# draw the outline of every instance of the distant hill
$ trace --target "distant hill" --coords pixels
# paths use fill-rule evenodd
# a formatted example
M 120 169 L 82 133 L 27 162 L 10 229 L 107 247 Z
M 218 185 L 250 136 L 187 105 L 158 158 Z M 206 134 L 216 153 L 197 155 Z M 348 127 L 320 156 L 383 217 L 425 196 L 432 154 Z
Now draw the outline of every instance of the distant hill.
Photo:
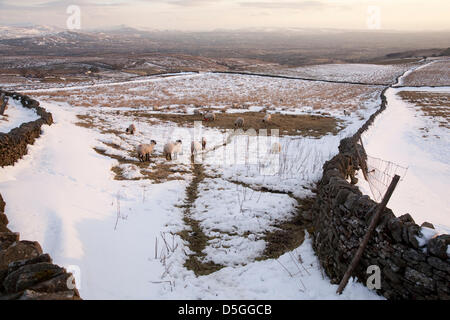
M 73 31 L 64 31 L 49 27 L 32 26 L 34 27 L 0 27 L 0 55 L 92 56 L 106 54 L 147 54 L 151 53 L 174 54 L 185 54 L 219 59 L 223 58 L 254 59 L 294 66 L 319 63 L 366 62 L 381 57 L 393 59 L 399 59 L 407 57 L 440 55 L 444 49 L 419 49 L 422 48 L 440 48 L 444 43 L 447 48 L 450 32 L 405 32 L 381 31 L 377 32 L 312 29 L 304 30 L 300 29 L 228 30 L 221 30 L 205 32 L 192 32 L 145 30 L 121 26 L 105 29 Z
M 441 52 L 440 56 L 450 56 L 450 47 Z

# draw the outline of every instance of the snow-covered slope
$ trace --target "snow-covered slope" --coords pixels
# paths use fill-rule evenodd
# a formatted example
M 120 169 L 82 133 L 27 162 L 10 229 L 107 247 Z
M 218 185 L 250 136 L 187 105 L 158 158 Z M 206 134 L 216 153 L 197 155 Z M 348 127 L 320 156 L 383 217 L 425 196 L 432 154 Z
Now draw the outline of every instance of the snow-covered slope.
M 450 149 L 450 141 L 447 128 L 441 127 L 432 119 L 425 117 L 413 106 L 402 100 L 396 93 L 406 90 L 442 92 L 450 93 L 450 88 L 409 88 L 397 89 L 391 88 L 386 93 L 388 103 L 386 111 L 379 115 L 370 129 L 363 135 L 363 139 L 367 153 L 371 156 L 387 160 L 408 168 L 407 173 L 396 189 L 389 203 L 389 207 L 398 215 L 410 213 L 418 224 L 427 221 L 437 225 L 448 233 L 450 229 L 450 200 L 448 196 L 448 190 L 450 190 L 450 159 L 447 154 Z M 360 188 L 370 195 L 370 190 L 364 179 L 360 179 Z M 421 128 L 431 128 L 428 137 L 424 138 Z

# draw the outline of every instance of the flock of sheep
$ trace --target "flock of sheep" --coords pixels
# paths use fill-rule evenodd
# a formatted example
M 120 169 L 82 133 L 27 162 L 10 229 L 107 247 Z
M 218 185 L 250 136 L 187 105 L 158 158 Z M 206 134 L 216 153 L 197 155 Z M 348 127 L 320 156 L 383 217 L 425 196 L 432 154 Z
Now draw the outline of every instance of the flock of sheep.
M 150 157 L 157 143 L 155 140 L 151 140 L 150 144 L 142 144 L 138 145 L 136 149 L 138 157 L 141 162 L 150 161 Z M 172 154 L 176 157 L 181 153 L 182 149 L 182 140 L 178 140 L 175 142 L 170 142 L 166 144 L 163 149 L 163 154 L 167 161 L 172 160 Z M 207 140 L 203 137 L 201 141 L 202 142 L 194 141 L 191 142 L 191 155 L 193 156 L 206 149 Z M 214 113 L 210 112 L 203 115 L 200 111 L 196 110 L 195 109 L 194 114 L 198 115 L 202 115 L 204 121 L 215 121 L 216 117 Z M 273 153 L 281 153 L 281 147 L 280 143 L 276 142 L 272 146 L 270 152 Z M 238 117 L 233 124 L 237 128 L 242 128 L 245 122 L 244 118 Z M 136 132 L 136 126 L 132 123 L 126 130 L 127 133 L 134 135 Z M 262 120 L 262 122 L 267 123 L 271 123 L 271 115 L 267 114 Z

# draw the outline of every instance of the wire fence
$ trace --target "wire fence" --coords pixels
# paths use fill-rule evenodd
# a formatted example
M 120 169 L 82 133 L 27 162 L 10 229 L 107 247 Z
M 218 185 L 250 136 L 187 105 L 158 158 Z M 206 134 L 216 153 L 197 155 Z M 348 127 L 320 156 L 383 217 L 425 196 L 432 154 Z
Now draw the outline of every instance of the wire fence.
M 401 176 L 400 182 L 404 179 L 407 173 L 408 168 L 399 165 L 395 163 L 378 158 L 367 155 L 366 166 L 367 164 L 367 178 L 370 189 L 372 194 L 375 201 L 379 202 L 383 197 L 394 176 L 397 175 Z

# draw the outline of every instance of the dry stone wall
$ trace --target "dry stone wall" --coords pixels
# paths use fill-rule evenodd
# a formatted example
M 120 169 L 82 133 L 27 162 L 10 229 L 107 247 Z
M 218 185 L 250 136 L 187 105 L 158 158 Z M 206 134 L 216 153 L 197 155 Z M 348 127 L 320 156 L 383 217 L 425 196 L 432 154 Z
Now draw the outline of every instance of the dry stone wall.
M 6 204 L 0 193 L 0 300 L 45 300 L 49 299 L 66 300 L 79 300 L 80 296 L 74 284 L 73 276 L 64 269 L 52 263 L 51 257 L 44 253 L 38 242 L 20 240 L 19 233 L 12 232 L 8 227 L 8 221 L 5 211 Z M 53 121 L 51 113 L 39 106 L 39 102 L 21 94 L 0 91 L 7 96 L 20 101 L 24 107 L 35 109 L 40 118 L 38 120 L 26 123 L 6 134 L 0 134 L 0 167 L 12 165 L 26 154 L 28 145 L 34 143 L 35 139 L 39 137 L 41 132 L 41 126 L 45 124 L 51 125 Z
M 368 267 L 375 265 L 381 269 L 381 287 L 377 292 L 389 299 L 450 299 L 450 264 L 449 253 L 450 235 L 440 235 L 429 240 L 422 238 L 421 226 L 417 225 L 409 214 L 396 217 L 390 209 L 386 208 L 382 214 L 380 221 L 353 275 L 365 284 L 371 273 L 367 273 Z M 338 154 L 323 165 L 323 176 L 317 186 L 317 196 L 311 214 L 314 228 L 313 239 L 313 246 L 323 268 L 333 283 L 339 284 L 368 228 L 377 203 L 361 193 L 359 189 L 348 180 L 355 182 L 354 172 L 359 169 L 366 157 L 364 150 L 357 142 L 363 132 L 367 130 L 377 115 L 386 108 L 386 99 L 383 91 L 381 107 L 354 136 L 341 141 Z M 428 227 L 434 227 L 429 223 L 424 224 Z

